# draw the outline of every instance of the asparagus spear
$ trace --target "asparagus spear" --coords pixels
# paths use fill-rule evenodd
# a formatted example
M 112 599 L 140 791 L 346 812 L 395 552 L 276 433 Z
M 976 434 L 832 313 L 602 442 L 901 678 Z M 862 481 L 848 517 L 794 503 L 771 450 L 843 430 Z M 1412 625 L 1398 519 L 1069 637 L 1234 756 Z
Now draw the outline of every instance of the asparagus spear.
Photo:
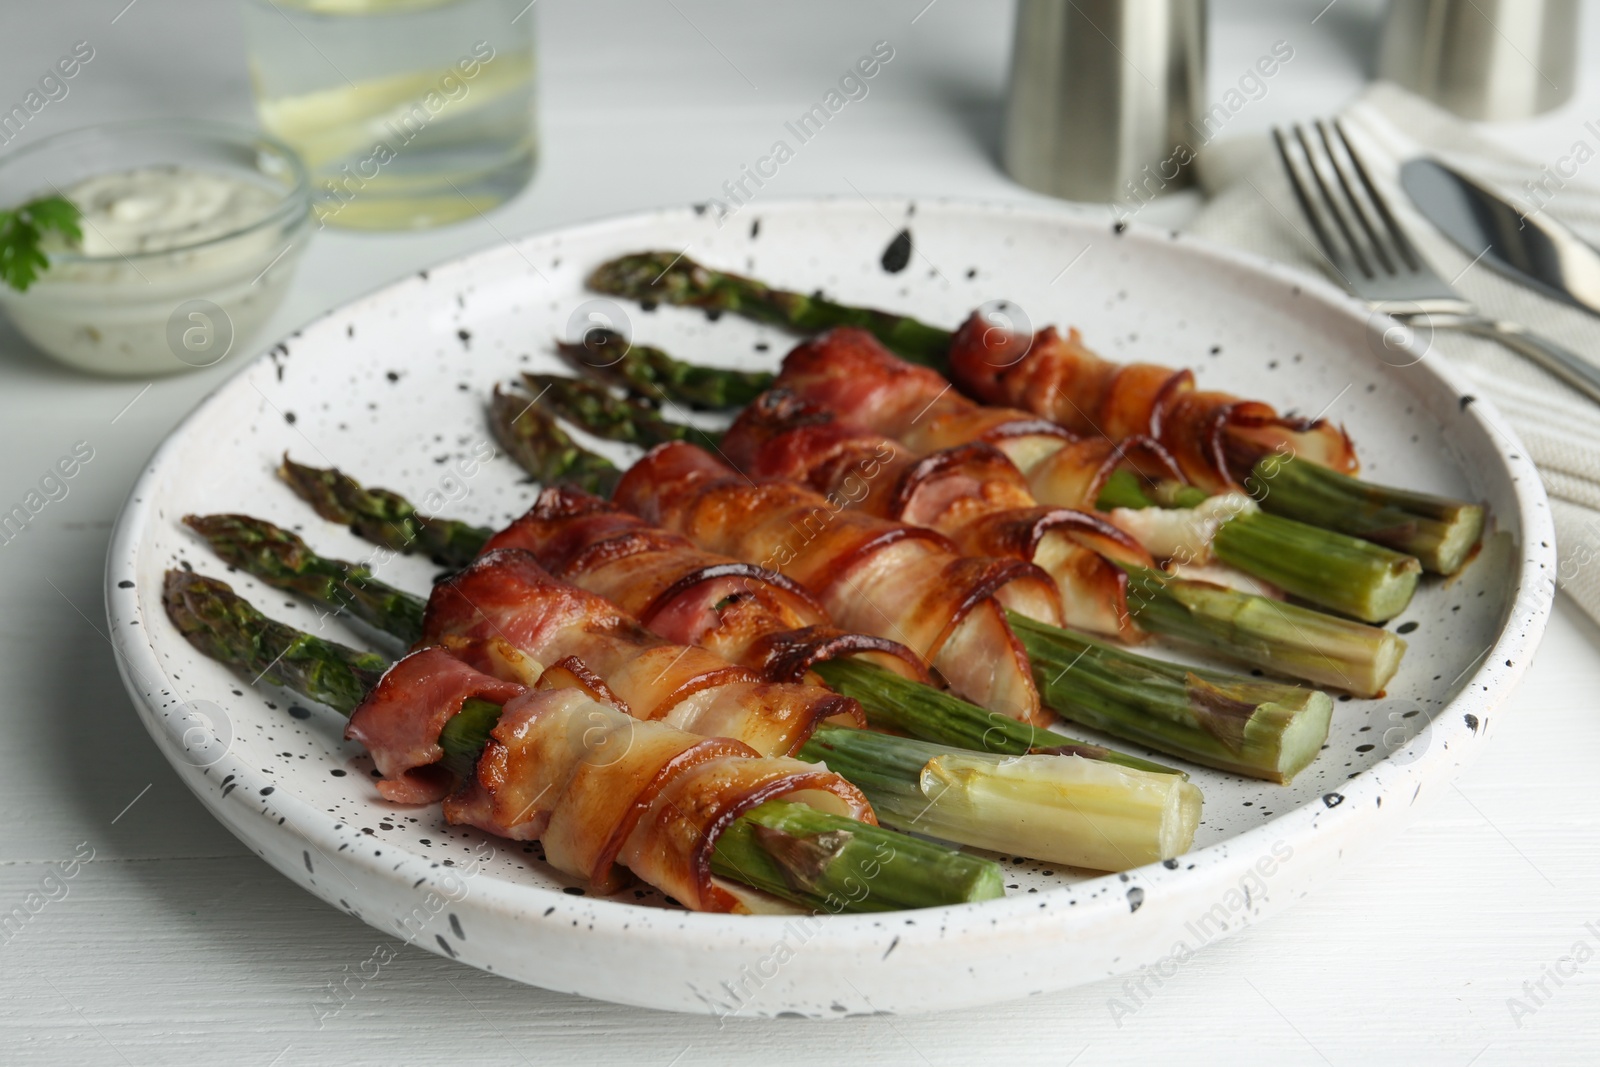
M 766 891 L 807 908 L 834 911 L 883 911 L 971 902 L 1003 895 L 1001 870 L 993 862 L 852 819 L 831 815 L 793 802 L 768 802 L 739 817 L 719 838 L 711 863 L 716 874 Z M 201 652 L 254 678 L 266 671 L 272 679 L 348 717 L 388 664 L 381 657 L 336 645 L 267 618 L 224 583 L 188 572 L 168 571 L 163 595 L 169 617 Z M 448 769 L 473 770 L 501 707 L 487 701 L 473 701 L 446 725 L 439 739 Z
M 664 398 L 696 408 L 715 409 L 745 406 L 770 387 L 774 377 L 772 373 L 703 367 L 678 360 L 658 348 L 633 344 L 614 331 L 596 327 L 588 332 L 580 343 L 558 343 L 557 350 L 566 363 L 581 374 L 616 385 L 636 395 L 654 400 Z
M 659 302 L 703 309 L 712 313 L 730 312 L 807 335 L 840 326 L 866 328 L 891 350 L 912 361 L 940 368 L 945 366 L 952 333 L 900 314 L 838 304 L 822 297 L 774 289 L 754 279 L 707 268 L 676 252 L 646 252 L 626 255 L 602 264 L 589 276 L 588 285 L 595 290 L 648 304 Z
M 442 565 L 458 567 L 476 557 L 491 532 L 463 523 L 419 515 L 409 501 L 382 489 L 368 490 L 333 469 L 312 468 L 293 462 L 285 455 L 277 472 L 301 498 L 316 502 L 316 509 L 323 518 L 349 526 L 360 537 L 400 553 L 424 553 Z
M 1244 483 L 1265 510 L 1289 519 L 1335 530 L 1415 556 L 1429 572 L 1455 574 L 1469 560 L 1482 535 L 1486 518 L 1482 506 L 1424 493 L 1372 484 L 1288 455 L 1271 453 L 1254 462 Z
M 168 570 L 164 587 L 164 601 L 168 615 L 183 635 L 206 656 L 233 667 L 253 680 L 265 679 L 276 685 L 293 690 L 348 717 L 390 664 L 379 654 L 362 652 L 325 640 L 266 617 L 224 583 L 191 572 Z
M 1204 582 L 1179 580 L 1153 569 L 1123 565 L 1130 575 L 1128 598 L 1130 614 L 1141 628 L 1189 643 L 1230 659 L 1277 673 L 1366 697 L 1378 697 L 1398 669 L 1406 642 L 1388 631 L 1257 596 L 1241 596 L 1238 592 Z
M 1174 769 L 1008 718 L 858 658 L 849 658 L 818 664 L 813 668 L 833 690 L 859 701 L 872 727 L 902 732 L 925 741 L 999 755 L 1049 753 L 1080 756 L 1138 770 L 1160 773 L 1177 773 Z
M 1218 672 L 1130 656 L 1100 642 L 1008 612 L 1008 620 L 1028 653 L 1039 689 L 1047 702 L 1081 723 L 1212 767 L 1286 784 L 1315 758 L 1327 736 L 1333 704 L 1328 694 L 1291 685 L 1244 679 Z
M 366 566 L 318 556 L 297 535 L 244 515 L 222 514 L 205 516 L 186 515 L 182 521 L 202 536 L 221 559 L 235 567 L 268 580 L 276 587 L 295 592 L 311 600 L 349 614 L 410 646 L 422 637 L 424 601 L 380 582 Z
M 596 382 L 559 375 L 524 373 L 523 380 L 527 388 L 541 403 L 587 431 L 608 440 L 645 447 L 679 440 L 714 449 L 720 441 L 721 435 L 663 418 L 653 407 L 630 396 L 618 397 Z
M 1378 693 L 1397 668 L 1404 644 L 1385 631 L 1221 586 L 1144 570 L 1145 599 L 1158 603 L 1129 609 L 1132 620 L 1140 629 L 1203 647 L 1265 670 L 1366 695 Z M 1223 523 L 1215 540 L 1223 543 L 1215 550 L 1225 558 L 1259 557 L 1269 579 L 1281 579 L 1293 592 L 1320 591 L 1323 599 L 1360 618 L 1365 613 L 1385 620 L 1409 603 L 1420 570 L 1414 558 L 1271 516 L 1239 514 Z M 597 435 L 652 442 L 670 438 L 656 425 L 665 421 L 653 412 L 638 420 L 635 408 L 606 395 L 607 404 L 594 398 L 597 387 L 569 391 L 579 402 L 561 412 L 576 420 L 594 416 L 595 424 L 580 423 Z M 1220 534 L 1247 518 L 1252 519 L 1225 537 Z
M 537 400 L 503 392 L 497 386 L 491 402 L 491 421 L 498 440 L 519 465 L 542 484 L 566 483 L 575 485 L 597 495 L 609 495 L 621 473 L 610 461 L 587 450 L 577 443 L 538 405 Z

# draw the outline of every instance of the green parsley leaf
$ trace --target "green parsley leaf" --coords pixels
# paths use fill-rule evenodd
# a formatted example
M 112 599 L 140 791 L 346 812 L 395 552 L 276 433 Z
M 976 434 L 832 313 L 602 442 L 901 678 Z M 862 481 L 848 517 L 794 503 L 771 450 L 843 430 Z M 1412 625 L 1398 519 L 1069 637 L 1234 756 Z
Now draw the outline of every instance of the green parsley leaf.
M 47 230 L 56 232 L 75 244 L 81 241 L 80 210 L 68 200 L 58 195 L 31 201 L 11 210 L 0 211 L 0 281 L 24 292 L 50 264 L 48 258 L 40 248 L 41 241 Z

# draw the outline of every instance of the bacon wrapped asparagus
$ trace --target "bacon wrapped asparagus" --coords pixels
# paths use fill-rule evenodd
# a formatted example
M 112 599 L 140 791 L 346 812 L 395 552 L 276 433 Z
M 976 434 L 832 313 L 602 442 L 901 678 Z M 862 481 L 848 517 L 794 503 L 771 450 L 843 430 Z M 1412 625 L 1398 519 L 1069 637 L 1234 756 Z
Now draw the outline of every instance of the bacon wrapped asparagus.
M 540 841 L 550 865 L 605 892 L 618 887 L 621 867 L 692 909 L 725 912 L 761 906 L 748 886 L 818 911 L 879 911 L 989 899 L 1003 894 L 999 869 L 990 862 L 879 828 L 865 796 L 835 773 L 794 759 L 762 757 L 735 740 L 694 736 L 666 724 L 633 720 L 576 688 L 547 684 L 532 689 L 483 674 L 436 647 L 419 650 L 390 667 L 382 658 L 334 644 L 264 617 L 223 583 L 188 572 L 170 571 L 163 598 L 173 624 L 203 653 L 252 677 L 265 677 L 349 717 L 346 736 L 366 746 L 380 772 L 379 792 L 397 804 L 443 802 L 446 819 L 515 839 Z
M 1414 592 L 1421 567 L 1416 559 L 1350 536 L 1266 514 L 1244 493 L 1211 496 L 1183 484 L 1175 462 L 1162 445 L 1142 435 L 1114 444 L 1104 437 L 1078 437 L 1060 425 L 1020 410 L 976 405 L 935 372 L 900 360 L 863 330 L 839 329 L 798 347 L 787 356 L 775 386 L 790 412 L 770 396 L 748 407 L 722 448 L 741 467 L 753 460 L 741 424 L 772 427 L 784 419 L 813 423 L 824 421 L 821 412 L 803 412 L 806 403 L 836 417 L 840 426 L 799 428 L 790 439 L 808 444 L 781 458 L 770 444 L 759 455 L 782 465 L 785 475 L 813 478 L 806 461 L 819 448 L 837 448 L 854 431 L 856 449 L 871 447 L 867 433 L 881 434 L 902 451 L 925 461 L 917 470 L 931 473 L 936 463 L 945 482 L 962 469 L 974 468 L 968 500 L 985 493 L 984 513 L 1037 503 L 1084 511 L 1097 509 L 1147 550 L 1142 561 L 1097 545 L 1107 568 L 1114 562 L 1150 566 L 1149 553 L 1169 561 L 1178 574 L 1227 579 L 1214 564 L 1230 565 L 1296 597 L 1366 622 L 1383 622 L 1402 611 Z M 699 440 L 708 435 L 670 423 L 645 405 L 611 396 L 598 385 L 529 374 L 526 382 L 545 402 L 592 432 L 629 443 L 652 444 L 665 439 Z M 1079 574 L 1093 545 L 1081 544 L 1073 560 L 1054 552 L 1056 579 Z M 1070 593 L 1066 609 L 1073 624 L 1115 633 L 1074 616 Z M 1178 507 L 1158 507 L 1144 486 L 1169 497 Z M 995 461 L 984 445 L 1000 450 L 1010 462 Z M 976 533 L 964 511 L 959 525 Z M 1101 579 L 1102 599 L 1114 595 Z
M 652 604 L 658 597 L 639 595 L 652 584 L 629 582 L 625 564 L 635 551 L 647 557 L 655 580 L 687 588 L 694 577 L 724 573 L 769 576 L 781 583 L 780 575 L 705 552 L 677 553 L 674 547 L 689 542 L 584 491 L 560 485 L 544 490 L 530 511 L 499 534 L 446 518 L 416 515 L 408 501 L 389 490 L 368 490 L 341 472 L 303 467 L 286 459 L 279 472 L 323 518 L 356 528 L 398 553 L 425 551 L 409 532 L 411 522 L 462 531 L 451 539 L 457 545 L 501 543 L 531 551 L 548 571 L 591 592 L 609 593 L 618 605 L 638 613 L 631 603 Z M 823 626 L 790 631 L 796 620 L 779 611 L 738 611 L 734 640 L 703 624 L 715 613 L 721 620 L 730 608 L 722 599 L 701 610 L 658 613 L 650 627 L 666 639 L 724 649 L 746 647 L 760 650 L 757 663 L 780 680 L 795 680 L 794 671 L 805 663 L 837 691 L 860 701 L 872 725 L 937 743 L 993 753 L 1068 752 L 1139 769 L 1166 772 L 1171 769 L 1000 716 L 926 684 L 904 659 L 910 650 L 879 638 L 844 641 L 812 638 Z M 298 537 L 261 520 L 234 514 L 185 519 L 228 562 L 268 581 L 366 621 L 409 642 L 420 635 L 425 602 L 378 582 L 366 568 L 316 555 Z M 658 553 L 673 553 L 682 569 L 670 571 Z M 405 525 L 386 521 L 398 510 L 411 517 Z M 457 568 L 471 561 L 468 557 L 448 561 Z
M 1039 635 L 1030 636 L 1041 662 L 1057 663 L 1045 673 L 1035 663 L 1035 678 L 1050 690 L 1053 707 L 1116 736 L 1126 737 L 1209 765 L 1285 783 L 1314 758 L 1327 729 L 1332 702 L 1325 694 L 1290 686 L 1258 683 L 1216 672 L 1195 671 L 1124 653 L 1068 632 L 1045 627 L 1056 639 L 1048 649 Z M 1148 770 L 1160 768 L 990 713 L 923 684 L 902 680 L 854 656 L 816 663 L 815 670 L 836 690 L 859 700 L 873 725 L 936 742 L 994 753 L 1023 754 L 1031 750 L 1073 751 Z M 296 471 L 286 462 L 285 477 L 324 518 L 349 525 L 367 504 L 367 491 L 340 472 Z M 288 555 L 269 551 L 274 538 L 224 524 L 211 536 L 215 547 L 237 565 L 257 567 L 269 581 Z M 1232 704 L 1271 726 L 1257 729 L 1265 744 L 1233 751 L 1217 746 L 1210 722 L 1216 693 L 1226 693 Z M 568 544 L 547 513 L 534 528 L 550 533 L 551 554 L 541 558 L 560 568 Z M 515 418 L 548 417 L 541 410 L 519 403 L 500 409 Z M 370 498 L 374 514 L 392 509 L 395 493 L 379 490 Z M 301 580 L 291 573 L 280 584 L 294 589 Z M 539 538 L 527 538 L 522 545 L 540 553 Z M 335 564 L 327 562 L 308 568 L 314 575 Z M 450 520 L 433 517 L 426 521 L 447 525 Z M 332 486 L 340 487 L 336 496 L 323 491 Z M 475 540 L 487 541 L 490 535 L 484 530 Z
M 1035 679 L 1050 686 L 1055 709 L 1119 736 L 1149 740 L 1164 751 L 1276 781 L 1286 781 L 1312 761 L 1326 732 L 1332 705 L 1326 694 L 1287 685 L 1270 686 L 1271 694 L 1234 686 L 1240 702 L 1267 730 L 1287 740 L 1286 745 L 1234 751 L 1219 762 L 1207 707 L 1211 699 L 1196 692 L 1192 700 L 1181 677 L 1176 686 L 1148 686 L 1150 660 L 1101 647 L 1099 655 L 1080 655 L 1067 672 L 1058 667 L 1045 674 L 1037 657 L 1030 663 Z M 813 580 L 832 580 L 838 569 L 812 559 L 797 572 L 795 545 L 765 545 L 764 538 L 786 538 L 780 517 L 802 504 L 821 532 L 821 517 L 844 514 L 843 505 L 789 483 L 775 483 L 777 508 L 764 508 L 761 497 L 765 490 L 691 445 L 657 447 L 647 459 L 667 461 L 661 469 L 637 466 L 619 484 L 618 503 L 631 503 L 622 493 L 635 477 L 638 494 L 649 495 L 653 483 L 662 491 L 660 501 L 638 500 L 632 510 L 658 522 L 664 501 L 673 501 L 674 515 L 664 523 L 709 550 L 754 560 L 782 561 L 792 574 L 809 573 Z M 503 435 L 513 431 L 498 424 L 500 417 L 549 417 L 521 403 L 496 409 L 497 428 Z M 834 684 L 849 680 L 844 661 L 819 666 L 817 671 Z M 1047 631 L 1059 636 L 1059 647 L 1084 649 L 1082 637 L 1049 625 Z M 1151 732 L 1146 719 L 1161 719 L 1164 728 Z M 868 701 L 868 694 L 851 688 L 851 694 Z M 1305 728 L 1288 730 L 1289 719 Z M 800 549 L 818 539 L 813 535 Z
M 1196 484 L 1249 491 L 1269 513 L 1339 532 L 1416 557 L 1427 570 L 1451 575 L 1469 560 L 1484 528 L 1481 505 L 1354 480 L 1355 458 L 1346 434 L 1329 422 L 1280 416 L 1267 405 L 1194 389 L 1191 374 L 1147 364 L 1116 366 L 1088 351 L 1072 330 L 1065 339 L 1054 329 L 1024 337 L 975 316 L 956 334 L 897 314 L 837 304 L 819 297 L 775 290 L 754 279 L 712 270 L 674 253 L 640 253 L 604 263 L 590 277 L 591 288 L 633 299 L 728 311 L 810 335 L 844 325 L 864 329 L 902 357 L 954 376 L 971 395 L 1060 419 L 1060 424 L 1123 440 L 1142 433 L 1167 443 Z M 569 360 L 589 374 L 636 391 L 650 400 L 675 399 L 676 382 L 693 377 L 703 398 L 744 396 L 763 380 L 758 374 L 697 367 L 641 345 L 653 374 L 640 377 L 614 344 L 604 360 L 568 351 Z M 717 377 L 737 372 L 741 389 L 720 390 Z
M 1025 739 L 989 727 L 991 752 L 965 752 L 881 734 L 823 724 L 795 753 L 804 760 L 821 761 L 837 750 L 850 761 L 845 775 L 864 789 L 889 825 L 932 833 L 960 843 L 1078 866 L 1122 868 L 1169 857 L 1187 848 L 1198 822 L 1201 795 L 1174 770 L 1052 734 Z M 514 684 L 549 684 L 557 678 L 617 710 L 650 722 L 676 723 L 706 737 L 719 732 L 773 751 L 774 727 L 782 727 L 796 686 L 743 688 L 707 671 L 684 683 L 683 653 L 662 668 L 655 648 L 618 665 L 616 645 L 594 637 L 626 630 L 633 621 L 584 610 L 533 569 L 526 551 L 493 550 L 457 577 L 451 590 L 436 591 L 426 610 L 434 639 L 465 665 Z M 190 522 L 234 566 L 330 606 L 358 613 L 407 596 L 350 565 L 318 557 L 293 535 L 243 516 L 217 516 Z M 933 691 L 866 662 L 851 662 L 869 692 L 880 692 L 883 678 L 929 694 Z M 343 570 L 364 595 L 354 598 L 305 582 L 296 571 L 325 575 Z M 567 654 L 547 667 L 520 650 L 530 646 L 549 656 L 576 648 L 593 659 Z M 403 617 L 387 611 L 367 618 L 380 625 L 399 623 Z M 548 632 L 558 627 L 568 630 L 564 640 Z M 819 690 L 835 702 L 855 703 Z M 971 731 L 972 718 L 959 719 Z
M 1055 580 L 1062 595 L 1064 619 L 1073 626 L 1126 638 L 1158 633 L 1276 673 L 1369 696 L 1382 690 L 1398 665 L 1405 644 L 1383 630 L 1155 569 L 1151 555 L 1119 530 L 1081 511 L 1036 506 L 1020 471 L 998 448 L 982 440 L 919 457 L 900 442 L 846 425 L 777 388 L 747 407 L 721 441 L 719 452 L 750 475 L 794 479 L 833 500 L 895 520 L 928 526 L 952 537 L 964 551 L 1010 555 L 1037 563 Z M 608 436 L 625 425 L 630 439 L 669 439 L 671 424 L 640 406 L 611 398 L 595 385 L 568 381 L 563 387 L 541 378 L 541 391 L 593 432 Z M 905 424 L 907 437 L 938 436 L 954 422 L 1004 413 L 955 397 L 957 410 L 938 413 L 948 390 L 924 402 L 918 419 L 899 395 L 882 396 L 882 377 L 863 373 L 826 378 L 835 393 L 850 390 L 873 401 L 884 422 Z M 881 357 L 912 373 L 930 373 L 899 361 L 857 330 L 853 332 Z M 1224 522 L 1203 507 L 1176 512 L 1195 524 Z M 1416 561 L 1400 571 L 1405 597 L 1416 582 Z M 1358 543 L 1360 556 L 1395 554 Z M 1170 537 L 1173 524 L 1155 530 Z M 1326 556 L 1308 556 L 1327 568 Z

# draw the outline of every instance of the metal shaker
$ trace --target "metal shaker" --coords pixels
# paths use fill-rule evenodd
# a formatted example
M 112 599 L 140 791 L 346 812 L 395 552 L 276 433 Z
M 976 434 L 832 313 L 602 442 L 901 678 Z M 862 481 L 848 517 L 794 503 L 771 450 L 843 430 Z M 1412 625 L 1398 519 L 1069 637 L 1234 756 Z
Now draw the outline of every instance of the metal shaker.
M 1204 98 L 1206 0 L 1019 0 L 1003 138 L 1003 163 L 1009 174 L 1025 186 L 1055 196 L 1082 201 L 1147 200 L 1192 182 L 1193 127 Z
M 1529 117 L 1557 107 L 1573 96 L 1577 73 L 1579 0 L 1391 0 L 1380 44 L 1379 74 L 1468 119 L 1503 120 Z

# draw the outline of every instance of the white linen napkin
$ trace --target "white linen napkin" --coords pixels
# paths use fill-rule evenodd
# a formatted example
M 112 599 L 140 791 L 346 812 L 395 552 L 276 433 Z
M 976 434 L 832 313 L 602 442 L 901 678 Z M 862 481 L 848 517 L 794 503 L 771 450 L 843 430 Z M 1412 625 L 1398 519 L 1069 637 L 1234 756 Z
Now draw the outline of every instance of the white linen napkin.
M 1348 134 L 1409 238 L 1433 268 L 1486 314 L 1511 319 L 1600 362 L 1600 318 L 1538 294 L 1471 260 L 1420 216 L 1398 185 L 1398 168 L 1407 158 L 1430 153 L 1494 188 L 1530 212 L 1540 208 L 1600 245 L 1600 122 L 1580 130 L 1585 152 L 1576 143 L 1548 162 L 1523 159 L 1482 137 L 1472 126 L 1391 83 L 1375 83 L 1340 114 Z M 1600 623 L 1600 407 L 1500 344 L 1439 330 L 1432 338 L 1431 355 L 1467 372 L 1511 424 L 1541 472 L 1552 503 L 1560 558 L 1558 584 L 1593 618 Z M 1313 243 L 1275 153 L 1264 138 L 1218 144 L 1201 155 L 1202 181 L 1215 193 L 1189 229 L 1196 234 L 1331 275 Z M 1529 179 L 1545 183 L 1542 191 L 1530 197 Z

